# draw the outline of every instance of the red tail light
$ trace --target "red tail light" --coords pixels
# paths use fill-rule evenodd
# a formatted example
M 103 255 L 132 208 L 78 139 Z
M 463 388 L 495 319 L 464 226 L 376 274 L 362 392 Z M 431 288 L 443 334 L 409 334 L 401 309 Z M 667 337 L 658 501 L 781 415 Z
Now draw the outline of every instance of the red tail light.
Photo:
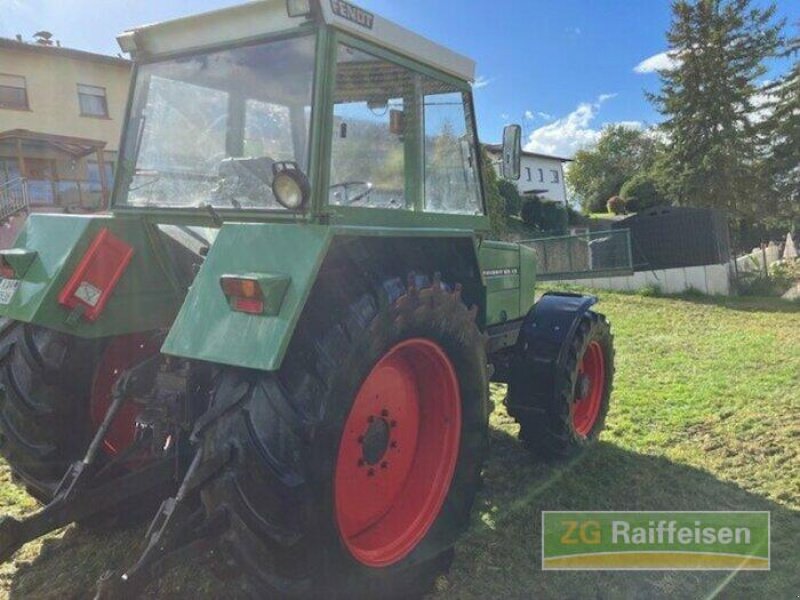
M 222 276 L 220 281 L 223 292 L 228 299 L 231 307 L 234 311 L 256 315 L 260 315 L 264 313 L 264 295 L 259 283 L 256 279 L 244 277 Z

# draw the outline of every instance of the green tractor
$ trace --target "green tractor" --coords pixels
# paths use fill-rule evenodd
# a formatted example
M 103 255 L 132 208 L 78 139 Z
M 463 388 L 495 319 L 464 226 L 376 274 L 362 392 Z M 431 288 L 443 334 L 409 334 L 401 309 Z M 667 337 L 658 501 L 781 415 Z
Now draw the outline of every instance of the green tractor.
M 606 318 L 592 310 L 596 297 L 547 293 L 535 304 L 535 255 L 525 246 L 488 240 L 483 175 L 471 89 L 473 62 L 342 0 L 263 0 L 241 6 L 136 29 L 118 38 L 136 62 L 110 215 L 31 215 L 14 248 L 0 252 L 0 386 L 0 450 L 17 478 L 45 507 L 26 518 L 0 521 L 0 558 L 6 560 L 26 542 L 75 521 L 89 526 L 108 515 L 123 516 L 149 506 L 155 514 L 141 558 L 124 573 L 108 574 L 99 584 L 101 598 L 133 594 L 175 557 L 213 551 L 255 596 L 406 597 L 423 594 L 452 561 L 454 543 L 468 526 L 488 446 L 489 382 L 508 383 L 507 411 L 521 424 L 521 440 L 540 456 L 560 458 L 578 452 L 597 438 L 608 410 L 613 374 L 612 336 Z M 520 128 L 512 125 L 504 133 L 503 172 L 519 178 Z

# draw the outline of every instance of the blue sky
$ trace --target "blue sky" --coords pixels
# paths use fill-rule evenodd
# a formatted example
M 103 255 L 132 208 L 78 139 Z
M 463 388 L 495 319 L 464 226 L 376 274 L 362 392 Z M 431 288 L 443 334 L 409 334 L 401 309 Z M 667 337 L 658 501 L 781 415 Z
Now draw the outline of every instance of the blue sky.
M 570 157 L 577 149 L 593 142 L 605 124 L 623 122 L 642 127 L 657 123 L 660 117 L 644 97 L 644 90 L 658 90 L 658 77 L 650 67 L 664 63 L 665 33 L 670 21 L 669 0 L 464 0 L 457 2 L 438 0 L 359 0 L 359 4 L 475 59 L 478 63 L 476 97 L 481 139 L 488 142 L 499 140 L 501 128 L 507 122 L 523 123 L 528 149 Z M 239 3 L 226 0 L 0 0 L 0 36 L 12 37 L 18 32 L 27 38 L 38 29 L 52 30 L 65 46 L 116 54 L 115 34 L 133 26 Z M 778 0 L 778 12 L 791 23 L 800 23 L 800 1 Z M 765 79 L 774 78 L 786 65 L 777 62 Z M 755 0 L 758 5 L 766 5 L 768 0 Z

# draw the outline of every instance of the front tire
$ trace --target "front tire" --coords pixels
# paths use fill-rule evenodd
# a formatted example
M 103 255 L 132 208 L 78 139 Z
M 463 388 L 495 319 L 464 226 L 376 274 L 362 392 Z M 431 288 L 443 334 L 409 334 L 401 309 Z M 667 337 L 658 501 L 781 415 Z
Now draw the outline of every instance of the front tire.
M 449 568 L 454 543 L 466 527 L 479 482 L 488 437 L 488 377 L 484 338 L 457 293 L 446 290 L 437 278 L 418 291 L 412 277 L 407 285 L 394 278 L 338 307 L 322 306 L 325 293 L 314 295 L 307 314 L 328 315 L 328 326 L 318 329 L 321 324 L 302 321 L 280 373 L 273 374 L 227 369 L 217 382 L 213 409 L 224 415 L 207 431 L 202 449 L 207 459 L 222 454 L 232 457 L 224 473 L 205 488 L 202 495 L 207 512 L 227 511 L 230 525 L 221 543 L 255 594 L 274 594 L 284 597 L 417 597 L 429 591 L 437 576 Z
M 567 341 L 565 364 L 554 375 L 554 393 L 548 397 L 530 394 L 527 385 L 512 380 L 509 385 L 507 401 L 508 406 L 527 405 L 526 396 L 534 397 L 538 400 L 530 410 L 513 414 L 520 426 L 520 439 L 527 448 L 537 455 L 548 460 L 566 459 L 578 453 L 595 442 L 603 429 L 610 402 L 614 375 L 614 350 L 612 333 L 605 316 L 590 310 L 581 320 L 573 337 Z

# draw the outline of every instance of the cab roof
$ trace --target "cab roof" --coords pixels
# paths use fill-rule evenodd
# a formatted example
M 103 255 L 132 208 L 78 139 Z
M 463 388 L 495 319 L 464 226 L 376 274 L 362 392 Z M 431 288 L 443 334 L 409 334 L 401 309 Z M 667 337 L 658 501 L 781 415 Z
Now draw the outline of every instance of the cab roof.
M 291 30 L 311 21 L 320 22 L 408 57 L 466 81 L 474 81 L 476 64 L 470 59 L 344 0 L 308 0 L 309 14 L 290 18 L 287 4 L 304 5 L 303 0 L 257 0 L 245 4 L 135 28 L 118 36 L 120 48 L 136 57 L 150 58 L 205 48 L 227 43 L 245 42 L 273 33 Z

